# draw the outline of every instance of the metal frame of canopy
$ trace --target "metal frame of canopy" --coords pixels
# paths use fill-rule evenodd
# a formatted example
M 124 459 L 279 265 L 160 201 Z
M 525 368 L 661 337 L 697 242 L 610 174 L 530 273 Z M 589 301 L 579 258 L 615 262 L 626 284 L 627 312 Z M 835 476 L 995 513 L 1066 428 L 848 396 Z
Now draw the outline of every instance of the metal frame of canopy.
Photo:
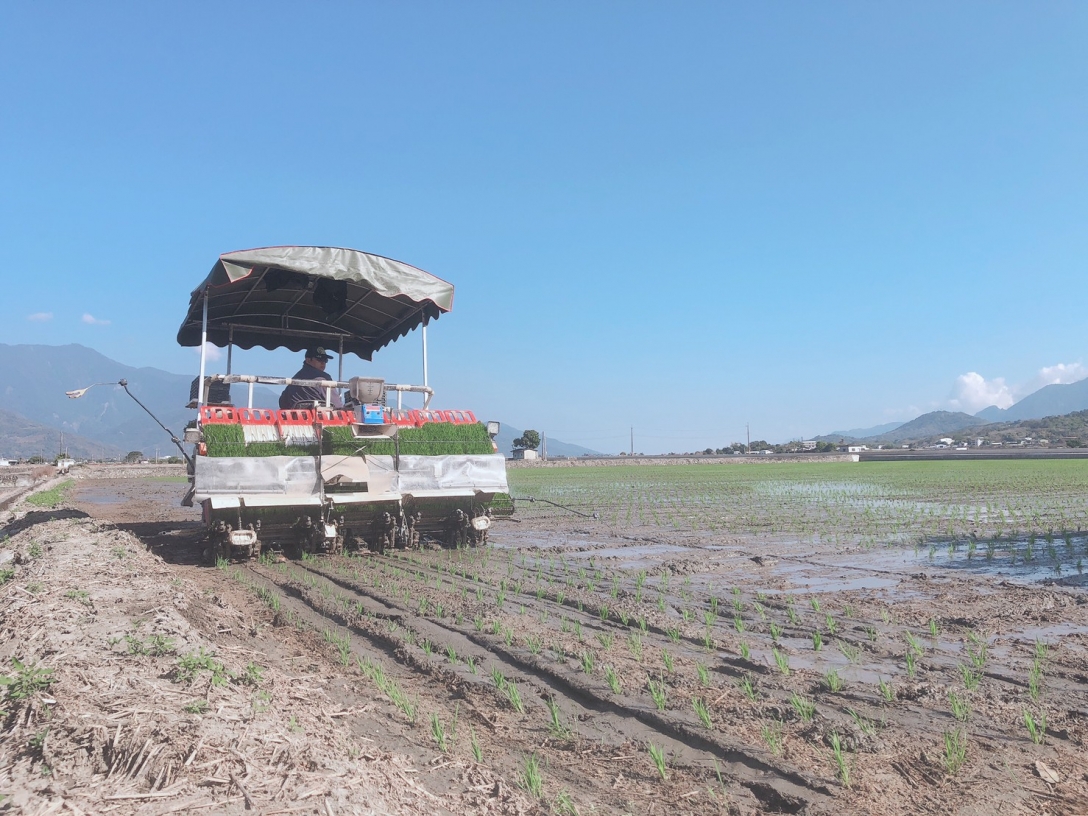
M 178 332 L 178 344 L 201 346 L 197 407 L 207 402 L 207 343 L 227 348 L 227 373 L 210 378 L 224 382 L 248 382 L 251 408 L 253 383 L 313 385 L 327 389 L 347 387 L 343 380 L 343 357 L 345 350 L 369 360 L 374 352 L 420 325 L 422 337 L 423 386 L 387 385 L 398 393 L 398 407 L 403 392 L 423 392 L 427 408 L 434 391 L 428 387 L 427 323 L 452 309 L 454 286 L 415 267 L 384 257 L 344 248 L 289 246 L 237 251 L 221 255 L 204 281 L 192 292 L 189 309 Z M 297 381 L 289 378 L 232 374 L 232 347 L 289 348 L 296 351 L 319 343 L 339 350 L 337 381 Z M 195 311 L 200 313 L 198 336 Z

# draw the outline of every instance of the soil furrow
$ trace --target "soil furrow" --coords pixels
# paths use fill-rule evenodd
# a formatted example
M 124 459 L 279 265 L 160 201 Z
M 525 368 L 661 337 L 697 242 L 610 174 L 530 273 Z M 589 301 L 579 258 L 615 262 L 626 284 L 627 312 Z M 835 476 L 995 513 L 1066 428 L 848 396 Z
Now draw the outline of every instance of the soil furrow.
M 571 702 L 598 715 L 608 715 L 607 723 L 595 724 L 595 731 L 610 730 L 636 741 L 650 739 L 660 742 L 673 741 L 681 744 L 690 752 L 684 767 L 706 767 L 716 759 L 722 764 L 722 774 L 741 782 L 764 783 L 775 780 L 785 788 L 781 793 L 794 797 L 805 795 L 805 789 L 826 795 L 831 793 L 827 783 L 809 778 L 797 771 L 776 766 L 749 752 L 698 733 L 690 724 L 668 719 L 649 709 L 602 698 L 576 675 L 561 673 L 527 655 L 433 620 L 412 615 L 410 610 L 401 609 L 397 620 L 409 621 L 417 634 L 426 633 L 435 639 L 452 637 L 471 643 L 493 658 L 498 656 L 510 677 L 519 671 L 547 690 L 538 694 L 540 707 L 545 699 L 563 700 L 562 708 L 571 708 Z M 327 579 L 359 596 L 390 606 L 389 601 L 325 571 L 311 563 L 301 565 L 312 573 Z M 365 636 L 372 637 L 371 631 L 357 627 L 357 619 L 336 610 L 322 613 Z M 442 669 L 464 680 L 464 668 Z M 402 648 L 396 651 L 401 660 L 410 652 Z M 690 756 L 691 750 L 700 751 L 708 756 Z M 582 729 L 584 737 L 593 738 L 593 734 Z M 434 672 L 433 663 L 427 667 Z M 480 682 L 474 676 L 470 681 Z

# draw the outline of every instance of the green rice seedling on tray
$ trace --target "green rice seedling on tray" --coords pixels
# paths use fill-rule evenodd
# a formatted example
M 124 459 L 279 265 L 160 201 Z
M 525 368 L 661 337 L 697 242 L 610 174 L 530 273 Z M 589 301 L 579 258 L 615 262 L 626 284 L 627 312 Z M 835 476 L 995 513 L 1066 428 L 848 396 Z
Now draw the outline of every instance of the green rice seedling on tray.
M 292 455 L 329 455 L 352 456 L 363 454 L 376 455 L 396 455 L 397 443 L 389 437 L 355 437 L 350 426 L 335 426 L 322 428 L 322 445 L 289 445 L 281 441 L 257 441 L 246 444 L 243 427 L 235 424 L 207 424 L 202 427 L 209 457 L 258 457 Z M 492 443 L 484 425 L 478 423 L 457 425 L 449 423 L 428 423 L 419 428 L 402 428 L 398 430 L 399 451 L 400 455 L 484 455 L 493 453 Z M 509 495 L 503 498 L 509 504 Z
M 202 427 L 208 457 L 259 457 L 293 455 L 307 455 L 299 452 L 310 449 L 297 446 L 287 446 L 281 441 L 263 441 L 246 444 L 243 427 L 239 425 L 229 424 L 208 424 Z
M 386 437 L 355 438 L 350 427 L 336 426 L 323 428 L 322 437 L 322 452 L 327 454 L 356 455 L 360 452 L 369 455 L 395 455 L 399 444 L 399 455 L 421 455 L 430 456 L 453 455 L 485 455 L 494 453 L 491 441 L 483 424 L 475 423 L 457 425 L 448 423 L 428 423 L 418 428 L 399 428 L 397 441 Z

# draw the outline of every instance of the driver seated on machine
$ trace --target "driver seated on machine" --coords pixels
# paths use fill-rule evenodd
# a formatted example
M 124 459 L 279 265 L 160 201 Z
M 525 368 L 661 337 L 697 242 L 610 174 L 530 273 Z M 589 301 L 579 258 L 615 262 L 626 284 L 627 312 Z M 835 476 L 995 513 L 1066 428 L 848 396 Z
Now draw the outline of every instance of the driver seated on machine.
M 280 409 L 313 408 L 316 404 L 324 406 L 326 398 L 326 389 L 314 386 L 304 386 L 292 384 L 285 388 L 279 399 Z M 323 380 L 332 381 L 332 377 L 325 372 L 326 365 L 331 356 L 322 346 L 306 350 L 303 367 L 291 378 L 302 380 Z M 341 408 L 343 404 L 339 391 L 332 389 L 330 403 L 333 408 Z

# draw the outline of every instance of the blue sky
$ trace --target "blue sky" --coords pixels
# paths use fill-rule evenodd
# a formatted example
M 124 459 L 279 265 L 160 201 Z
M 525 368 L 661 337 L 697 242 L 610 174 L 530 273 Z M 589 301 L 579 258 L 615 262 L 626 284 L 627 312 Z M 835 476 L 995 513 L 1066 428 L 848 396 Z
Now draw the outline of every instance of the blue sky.
M 196 356 L 174 342 L 191 291 L 222 251 L 276 244 L 326 244 L 358 248 L 413 263 L 457 285 L 455 310 L 430 329 L 432 376 L 439 402 L 604 451 L 625 450 L 631 425 L 640 451 L 661 452 L 717 447 L 751 434 L 774 441 L 911 417 L 927 409 L 1005 404 L 1037 385 L 1085 377 L 1083 284 L 1088 245 L 1088 7 L 1077 3 L 835 4 L 436 3 L 7 4 L 0 15 L 0 219 L 6 291 L 0 302 L 0 343 L 83 343 L 127 364 L 195 372 Z M 419 341 L 413 333 L 368 364 L 349 358 L 347 373 L 420 381 Z M 252 352 L 238 366 L 259 373 L 292 373 L 295 356 Z

